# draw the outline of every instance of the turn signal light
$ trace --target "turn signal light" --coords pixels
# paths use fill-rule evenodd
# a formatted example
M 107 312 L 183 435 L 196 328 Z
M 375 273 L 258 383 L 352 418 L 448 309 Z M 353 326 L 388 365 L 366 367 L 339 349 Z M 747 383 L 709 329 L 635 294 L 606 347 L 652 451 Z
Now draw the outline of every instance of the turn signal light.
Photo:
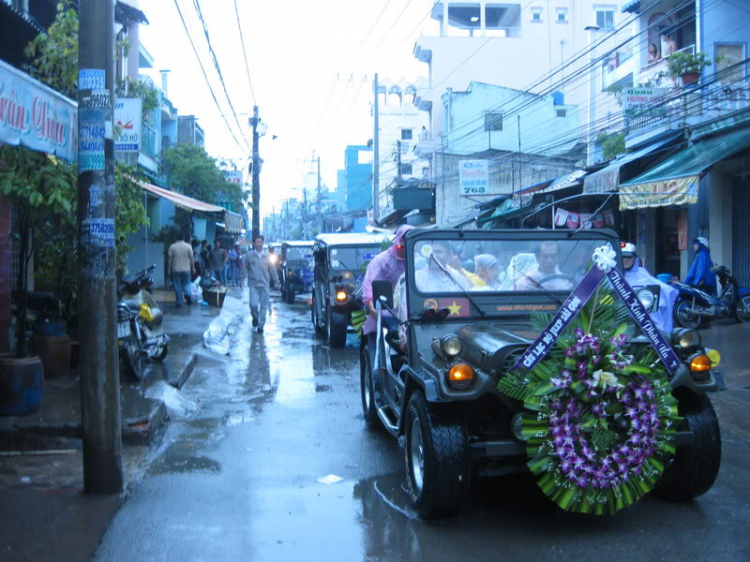
M 463 363 L 458 363 L 451 367 L 448 374 L 448 382 L 452 389 L 459 390 L 467 390 L 471 385 L 474 378 L 474 371 L 471 366 Z
M 336 301 L 341 302 L 342 302 L 346 301 L 347 297 L 347 293 L 344 291 L 337 291 L 335 297 Z
M 712 362 L 710 358 L 706 355 L 696 355 L 691 361 L 690 366 L 690 370 L 694 372 L 702 372 L 709 371 L 712 367 Z
M 707 349 L 706 352 L 707 357 L 711 360 L 711 363 L 713 368 L 717 367 L 720 363 L 721 359 L 721 355 L 717 350 L 713 349 Z

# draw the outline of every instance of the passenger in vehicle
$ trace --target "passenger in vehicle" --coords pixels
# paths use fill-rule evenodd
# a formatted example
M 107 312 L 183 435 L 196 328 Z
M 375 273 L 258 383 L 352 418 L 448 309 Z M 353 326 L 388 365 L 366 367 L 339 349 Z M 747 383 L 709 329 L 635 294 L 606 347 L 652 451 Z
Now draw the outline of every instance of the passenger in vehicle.
M 471 289 L 471 284 L 464 275 L 448 264 L 452 251 L 449 243 L 444 241 L 433 241 L 429 253 L 425 256 L 427 260 L 427 266 L 416 272 L 415 276 L 416 284 L 420 291 L 429 293 L 446 292 L 458 292 Z
M 497 290 L 500 288 L 499 273 L 499 264 L 497 259 L 491 254 L 480 254 L 475 257 L 475 271 L 477 275 L 481 280 L 481 286 L 475 286 L 475 290 Z
M 546 241 L 539 244 L 534 253 L 537 263 L 537 265 L 526 272 L 516 283 L 516 290 L 521 291 L 550 290 L 548 291 L 565 290 L 571 290 L 573 286 L 570 280 L 565 278 L 560 277 L 549 279 L 551 276 L 562 275 L 558 266 L 559 262 L 559 246 L 557 242 L 553 241 Z
M 455 270 L 469 281 L 470 286 L 479 286 L 483 284 L 482 280 L 479 276 L 465 268 L 459 252 L 457 252 L 453 246 L 449 245 L 450 256 L 447 263 Z

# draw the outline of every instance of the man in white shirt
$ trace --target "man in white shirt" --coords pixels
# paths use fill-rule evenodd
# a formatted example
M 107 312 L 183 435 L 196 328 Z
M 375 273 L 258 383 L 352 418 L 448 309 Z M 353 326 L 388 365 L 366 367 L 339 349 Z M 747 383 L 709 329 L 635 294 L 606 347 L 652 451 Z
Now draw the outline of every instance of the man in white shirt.
M 188 289 L 191 273 L 195 273 L 195 267 L 194 256 L 192 248 L 188 242 L 189 238 L 189 234 L 185 233 L 182 240 L 177 241 L 171 245 L 168 251 L 168 257 L 167 276 L 171 277 L 175 293 L 176 301 L 176 307 L 182 307 L 183 295 L 188 305 L 192 304 L 192 300 L 189 295 Z

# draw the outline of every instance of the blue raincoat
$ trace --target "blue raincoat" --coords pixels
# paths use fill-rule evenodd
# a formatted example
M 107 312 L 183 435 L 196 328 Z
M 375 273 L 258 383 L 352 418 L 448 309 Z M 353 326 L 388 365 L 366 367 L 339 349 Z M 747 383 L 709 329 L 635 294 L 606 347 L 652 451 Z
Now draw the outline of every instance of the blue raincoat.
M 716 295 L 716 276 L 712 269 L 712 263 L 710 253 L 708 248 L 700 242 L 696 242 L 699 247 L 697 254 L 684 281 L 684 283 L 700 288 L 710 294 Z

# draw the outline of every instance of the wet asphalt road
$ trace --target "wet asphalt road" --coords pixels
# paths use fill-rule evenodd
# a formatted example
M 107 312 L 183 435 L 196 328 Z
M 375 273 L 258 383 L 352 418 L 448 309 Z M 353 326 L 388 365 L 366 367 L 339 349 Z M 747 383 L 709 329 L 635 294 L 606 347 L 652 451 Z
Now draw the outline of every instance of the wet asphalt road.
M 404 490 L 403 453 L 394 439 L 365 429 L 360 406 L 357 347 L 329 351 L 312 333 L 308 306 L 301 298 L 291 307 L 275 299 L 265 335 L 253 334 L 247 317 L 235 330 L 231 355 L 226 359 L 206 351 L 183 391 L 186 398 L 201 401 L 198 413 L 186 420 L 172 422 L 147 474 L 114 519 L 93 558 L 104 561 L 236 561 L 565 560 L 750 560 L 750 434 L 745 407 L 750 390 L 722 403 L 722 396 L 714 394 L 720 417 L 733 420 L 724 431 L 723 467 L 716 485 L 708 494 L 691 503 L 671 504 L 649 497 L 614 517 L 600 518 L 566 514 L 545 499 L 530 478 L 514 477 L 476 482 L 463 514 L 455 520 L 429 524 L 414 517 Z M 332 473 L 344 480 L 327 486 L 315 480 Z

